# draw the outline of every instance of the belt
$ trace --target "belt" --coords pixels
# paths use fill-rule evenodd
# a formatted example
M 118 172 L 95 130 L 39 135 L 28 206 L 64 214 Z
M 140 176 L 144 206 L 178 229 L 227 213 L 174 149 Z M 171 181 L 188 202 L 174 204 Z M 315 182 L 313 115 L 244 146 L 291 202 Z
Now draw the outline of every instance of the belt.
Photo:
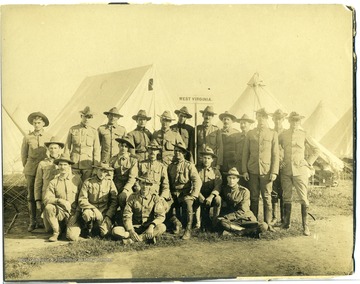
M 136 153 L 147 153 L 147 151 L 145 150 L 135 150 Z

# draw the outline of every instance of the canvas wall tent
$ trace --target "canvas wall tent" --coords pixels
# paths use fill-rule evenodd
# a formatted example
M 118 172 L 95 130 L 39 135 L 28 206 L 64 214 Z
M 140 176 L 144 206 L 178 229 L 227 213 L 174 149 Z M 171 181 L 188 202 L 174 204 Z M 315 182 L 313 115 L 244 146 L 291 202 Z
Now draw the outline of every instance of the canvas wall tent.
M 323 137 L 320 142 L 328 149 L 337 156 L 341 158 L 348 158 L 353 159 L 353 133 L 354 119 L 352 106 L 329 131 Z
M 303 122 L 303 127 L 307 132 L 310 135 L 318 141 L 320 141 L 323 136 L 328 132 L 330 128 L 334 126 L 338 119 L 335 115 L 330 109 L 324 101 L 320 101 L 316 108 L 308 118 Z
M 85 106 L 88 106 L 97 113 L 92 120 L 90 124 L 96 128 L 107 122 L 107 117 L 102 113 L 116 106 L 124 117 L 120 118 L 119 124 L 126 126 L 128 132 L 132 130 L 136 127 L 136 123 L 132 118 L 140 109 L 144 109 L 152 119 L 148 122 L 147 127 L 152 131 L 160 128 L 159 115 L 165 110 L 170 110 L 175 119 L 175 113 L 176 105 L 170 95 L 165 91 L 162 83 L 153 65 L 140 67 L 116 72 L 97 75 L 85 78 L 73 96 L 63 109 L 49 128 L 49 131 L 55 134 L 63 141 L 65 141 L 69 128 L 74 125 L 80 123 L 80 115 L 79 111 L 84 109 Z

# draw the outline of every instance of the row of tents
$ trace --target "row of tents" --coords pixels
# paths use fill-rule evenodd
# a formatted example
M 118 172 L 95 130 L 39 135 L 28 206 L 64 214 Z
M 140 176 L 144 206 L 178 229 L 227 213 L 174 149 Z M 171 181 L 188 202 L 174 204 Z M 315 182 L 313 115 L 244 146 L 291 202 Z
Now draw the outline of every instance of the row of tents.
M 57 117 L 50 125 L 47 130 L 65 141 L 68 129 L 80 121 L 79 111 L 88 105 L 98 114 L 93 117 L 92 124 L 95 128 L 107 122 L 107 117 L 102 113 L 115 105 L 124 116 L 121 120 L 121 124 L 126 126 L 128 132 L 136 127 L 136 122 L 131 118 L 140 108 L 145 109 L 148 114 L 153 117 L 148 126 L 151 130 L 160 129 L 160 122 L 157 115 L 168 109 L 173 113 L 177 109 L 182 106 L 182 102 L 168 94 L 161 79 L 153 65 L 149 65 L 136 68 L 93 76 L 85 78 L 75 93 L 59 113 Z M 318 161 L 321 168 L 336 172 L 341 171 L 345 165 L 341 158 L 353 159 L 353 127 L 354 123 L 352 107 L 339 119 L 327 108 L 325 103 L 320 102 L 312 114 L 303 124 L 304 128 L 321 151 Z M 16 116 L 3 106 L 2 110 L 3 174 L 17 173 L 22 171 L 20 152 L 23 135 L 32 129 L 30 124 L 26 130 L 20 123 L 28 120 L 24 111 L 23 117 Z M 254 111 L 264 106 L 270 113 L 280 108 L 286 112 L 293 110 L 282 105 L 271 93 L 258 73 L 255 73 L 248 83 L 245 89 L 232 106 L 227 109 L 239 118 L 245 113 L 254 118 Z M 193 104 L 188 106 L 197 113 L 200 109 Z M 217 109 L 217 105 L 213 106 L 218 112 L 226 110 Z M 205 104 L 214 104 L 214 100 Z M 197 123 L 201 123 L 200 118 Z

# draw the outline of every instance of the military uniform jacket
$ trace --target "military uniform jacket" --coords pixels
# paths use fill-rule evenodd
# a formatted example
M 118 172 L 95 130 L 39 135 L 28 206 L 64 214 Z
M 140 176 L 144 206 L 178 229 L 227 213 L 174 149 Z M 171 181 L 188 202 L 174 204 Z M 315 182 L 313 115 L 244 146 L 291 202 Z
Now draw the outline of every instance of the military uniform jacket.
M 81 179 L 79 176 L 70 173 L 66 176 L 62 178 L 59 174 L 53 179 L 50 182 L 45 194 L 44 198 L 44 202 L 45 206 L 48 204 L 52 204 L 57 205 L 58 199 L 62 199 L 68 201 L 71 206 L 71 212 L 67 212 L 73 214 L 74 214 L 77 208 L 78 204 L 78 198 L 82 184 Z
M 238 169 L 239 173 L 243 173 L 244 172 L 242 169 L 243 151 L 243 150 L 245 143 L 247 132 L 241 132 L 239 136 L 239 139 L 237 139 L 236 146 L 237 163 L 236 168 Z
M 57 167 L 54 163 L 54 158 L 50 157 L 48 157 L 39 163 L 37 170 L 34 187 L 35 200 L 40 201 L 44 200 L 44 196 L 50 181 L 58 174 L 58 169 Z
M 23 139 L 21 150 L 22 163 L 24 167 L 23 173 L 26 175 L 35 176 L 37 168 L 39 163 L 47 157 L 46 153 L 47 149 L 44 144 L 44 142 L 49 142 L 52 136 L 43 130 L 38 133 L 33 131 L 26 135 Z
M 201 196 L 202 195 L 206 198 L 210 196 L 212 194 L 216 196 L 220 195 L 222 183 L 222 179 L 220 171 L 214 167 L 204 168 L 206 167 L 200 167 L 198 171 L 202 184 L 200 192 Z
M 156 161 L 146 160 L 139 163 L 139 176 L 148 175 L 154 182 L 153 187 L 152 185 L 153 193 L 154 193 L 162 197 L 166 200 L 170 200 L 171 198 L 168 176 L 167 172 L 167 168 L 162 162 L 155 160 Z
M 126 135 L 126 128 L 117 124 L 112 125 L 108 124 L 103 124 L 105 125 L 101 125 L 98 129 L 98 132 L 101 150 L 101 162 L 109 163 L 110 158 L 115 155 L 119 152 L 118 147 L 118 142 L 114 139 L 119 138 L 120 138 Z
M 151 223 L 156 226 L 163 223 L 165 220 L 165 210 L 160 200 L 159 196 L 150 193 L 146 196 L 142 196 L 140 192 L 137 192 L 130 195 L 126 203 L 123 214 L 123 220 L 124 226 L 127 231 L 133 230 L 133 225 L 141 225 L 147 228 Z
M 176 161 L 170 164 L 168 168 L 168 174 L 171 194 L 177 197 L 181 196 L 190 195 L 196 198 L 199 196 L 200 190 L 202 185 L 201 180 L 197 171 L 195 167 L 191 162 L 184 160 L 180 161 Z
M 85 126 L 81 123 L 70 128 L 68 135 L 67 140 L 65 147 L 66 151 L 69 151 L 71 159 L 75 163 L 72 167 L 76 169 L 91 169 L 93 165 L 99 162 L 100 156 L 100 148 L 99 137 L 96 129 L 90 126 Z
M 143 160 L 142 157 L 146 157 L 147 155 L 147 151 L 146 147 L 152 139 L 152 133 L 147 128 L 143 128 L 137 127 L 137 128 L 129 133 L 128 136 L 130 136 L 135 146 L 135 151 L 134 149 L 130 149 L 130 153 L 135 154 L 139 160 Z
M 250 191 L 244 187 L 237 185 L 233 188 L 227 185 L 223 189 L 222 194 L 222 198 L 226 203 L 227 211 L 231 213 L 223 216 L 231 221 L 240 219 L 245 220 L 252 221 L 256 221 L 256 218 L 253 213 L 250 209 Z
M 79 195 L 79 205 L 82 210 L 86 209 L 90 209 L 97 208 L 104 216 L 108 216 L 110 219 L 114 216 L 117 206 L 117 191 L 115 186 L 112 180 L 106 179 L 101 180 L 96 176 L 95 176 L 88 179 L 84 182 Z
M 210 125 L 208 126 L 204 124 L 202 124 L 197 126 L 196 130 L 197 134 L 197 161 L 199 161 L 200 154 L 199 153 L 204 150 L 206 146 L 210 147 L 214 152 L 214 154 L 218 157 L 214 161 L 213 165 L 222 165 L 223 163 L 223 146 L 221 134 L 218 127 L 214 125 Z
M 243 152 L 242 169 L 244 173 L 247 172 L 253 174 L 265 175 L 268 174 L 278 174 L 279 170 L 279 151 L 278 136 L 276 132 L 266 127 L 262 128 L 256 128 L 249 131 L 246 137 Z
M 161 159 L 166 165 L 170 164 L 173 158 L 174 154 L 174 148 L 173 144 L 177 144 L 179 142 L 183 142 L 183 141 L 179 133 L 169 129 L 165 130 L 161 129 L 159 130 L 154 132 L 153 137 L 158 143 L 162 148 L 161 151 Z
M 222 167 L 224 171 L 228 171 L 230 168 L 238 166 L 239 154 L 238 152 L 239 148 L 236 144 L 240 143 L 240 137 L 241 137 L 240 133 L 237 129 L 231 128 L 227 130 L 222 129 L 217 131 L 221 132 L 223 148 L 223 162 Z
M 190 151 L 191 155 L 187 155 L 187 160 L 191 161 L 192 157 L 194 157 L 195 145 L 195 130 L 192 126 L 185 123 L 183 124 L 178 123 L 171 126 L 170 127 L 172 130 L 179 133 L 182 139 L 185 144 L 188 151 Z
M 319 151 L 315 146 L 313 146 L 306 142 L 306 134 L 304 130 L 300 129 L 295 130 L 289 129 L 281 133 L 279 137 L 279 145 L 283 148 L 284 152 L 283 167 L 280 174 L 296 176 L 303 175 L 308 175 L 308 169 L 313 163 L 316 159 L 318 155 Z M 308 144 L 313 150 L 313 154 L 306 159 L 305 158 L 305 148 Z
M 110 159 L 110 164 L 114 169 L 114 182 L 116 186 L 118 193 L 120 193 L 123 191 L 130 193 L 132 192 L 132 188 L 135 184 L 136 178 L 138 175 L 138 160 L 130 154 L 122 155 L 118 154 Z

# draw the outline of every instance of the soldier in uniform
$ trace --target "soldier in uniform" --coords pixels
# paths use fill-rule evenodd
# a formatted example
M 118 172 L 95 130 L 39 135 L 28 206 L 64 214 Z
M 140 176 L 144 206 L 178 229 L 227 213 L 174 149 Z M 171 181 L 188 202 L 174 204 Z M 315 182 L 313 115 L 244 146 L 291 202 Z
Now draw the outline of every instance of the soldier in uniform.
M 263 108 L 256 111 L 256 118 L 258 122 L 257 127 L 249 131 L 246 137 L 243 153 L 242 168 L 245 180 L 249 180 L 250 198 L 251 200 L 250 209 L 258 219 L 259 194 L 262 194 L 263 204 L 264 220 L 269 226 L 269 230 L 273 232 L 273 228 L 269 225 L 271 221 L 272 207 L 271 201 L 272 183 L 276 178 L 279 170 L 279 150 L 278 137 L 276 132 L 268 128 L 267 121 L 269 113 Z
M 82 213 L 81 217 L 86 225 L 86 237 L 91 237 L 98 234 L 95 229 L 99 229 L 100 237 L 105 237 L 111 230 L 115 213 L 117 206 L 117 191 L 114 182 L 108 178 L 110 176 L 110 172 L 114 170 L 109 164 L 101 163 L 97 166 L 93 166 L 96 170 L 96 175 L 88 179 L 84 182 L 80 192 L 78 202 Z M 75 228 L 71 228 L 75 235 Z M 76 227 L 75 223 L 73 227 Z M 80 230 L 78 230 L 79 234 Z
M 283 206 L 283 202 L 282 193 L 283 193 L 281 185 L 281 172 L 280 170 L 279 174 L 273 183 L 271 197 L 272 195 L 272 218 L 271 225 L 277 226 L 281 226 L 281 225 L 284 221 Z M 274 123 L 274 131 L 276 131 L 279 137 L 280 134 L 284 131 L 283 124 L 284 120 L 288 113 L 284 113 L 281 109 L 277 109 L 271 116 Z M 280 200 L 280 222 L 278 222 L 277 214 L 278 208 L 278 200 Z M 279 160 L 283 160 L 283 150 L 280 146 L 279 151 Z
M 64 143 L 58 141 L 61 140 L 55 137 L 52 137 L 49 142 L 45 142 L 44 144 L 47 148 L 50 154 L 44 160 L 39 163 L 36 173 L 34 189 L 36 205 L 38 212 L 37 216 L 40 217 L 43 210 L 44 210 L 44 197 L 50 181 L 58 174 L 58 167 L 54 164 L 54 160 L 59 158 L 61 154 L 60 152 L 64 147 Z M 38 225 L 42 223 L 42 219 L 40 218 L 37 221 Z
M 68 239 L 72 239 L 71 231 L 67 229 L 68 221 L 72 218 L 77 218 L 78 214 L 77 208 L 78 206 L 78 198 L 82 183 L 80 177 L 72 174 L 71 169 L 72 162 L 68 154 L 62 154 L 60 157 L 54 160 L 54 164 L 58 166 L 60 174 L 50 181 L 44 197 L 44 202 L 45 206 L 44 213 L 44 221 L 47 231 L 52 231 L 53 233 L 49 240 L 51 242 L 56 242 L 62 230 L 66 229 L 66 235 Z
M 183 207 L 183 215 L 186 211 L 187 218 L 185 231 L 182 237 L 182 239 L 186 240 L 191 238 L 191 234 L 193 219 L 193 205 L 199 195 L 201 187 L 201 180 L 196 169 L 194 164 L 186 160 L 185 161 L 185 156 L 188 151 L 184 143 L 180 142 L 173 145 L 175 154 L 173 162 L 169 165 L 168 170 L 169 181 L 171 194 L 174 201 L 168 214 L 169 220 L 175 227 L 174 233 L 176 234 L 180 233 L 181 227 L 181 223 L 178 218 L 180 217 L 180 208 Z
M 265 223 L 259 224 L 255 216 L 249 207 L 250 203 L 250 191 L 238 184 L 239 182 L 240 175 L 236 168 L 231 168 L 226 175 L 227 185 L 224 187 L 221 195 L 227 206 L 222 208 L 221 216 L 218 219 L 219 227 L 223 229 L 224 231 L 235 234 L 239 236 L 250 236 L 258 238 L 260 233 L 267 230 L 267 224 Z
M 118 143 L 119 151 L 118 155 L 112 157 L 110 161 L 110 166 L 114 167 L 114 182 L 117 189 L 118 197 L 118 203 L 121 209 L 125 208 L 126 201 L 129 196 L 133 191 L 133 187 L 135 184 L 136 178 L 138 175 L 138 162 L 136 158 L 129 153 L 129 149 L 134 149 L 134 144 L 133 146 L 132 139 L 128 136 L 121 138 L 115 138 Z
M 199 157 L 201 151 L 204 151 L 207 146 L 211 148 L 217 157 L 213 162 L 213 166 L 215 166 L 219 169 L 223 162 L 223 147 L 221 134 L 218 130 L 220 129 L 217 126 L 212 124 L 212 120 L 215 114 L 212 106 L 207 106 L 204 110 L 200 110 L 200 113 L 202 113 L 203 120 L 202 124 L 197 126 L 196 130 L 197 134 L 197 157 Z M 197 158 L 197 165 L 201 165 L 201 160 Z
M 198 168 L 198 171 L 202 184 L 198 200 L 195 204 L 195 208 L 201 205 L 201 228 L 206 231 L 210 229 L 214 229 L 216 225 L 217 219 L 220 213 L 221 205 L 221 198 L 220 196 L 222 183 L 222 179 L 220 171 L 217 168 L 212 166 L 212 162 L 216 156 L 213 151 L 210 147 L 206 147 L 204 151 L 200 153 L 202 161 L 202 166 Z M 213 208 L 213 213 L 212 217 L 210 217 L 210 208 Z
M 28 117 L 28 122 L 34 126 L 34 130 L 25 136 L 22 143 L 21 152 L 22 163 L 24 167 L 23 172 L 25 176 L 27 184 L 27 200 L 30 220 L 29 221 L 28 231 L 30 232 L 34 230 L 37 226 L 36 221 L 37 218 L 36 213 L 36 206 L 34 188 L 36 172 L 39 163 L 46 158 L 46 152 L 47 150 L 44 143 L 51 140 L 52 135 L 45 132 L 43 128 L 49 126 L 49 120 L 43 113 L 39 112 L 33 112 Z
M 135 130 L 131 131 L 128 135 L 132 140 L 135 147 L 134 149 L 130 149 L 130 152 L 136 156 L 139 162 L 145 160 L 147 157 L 147 152 L 146 147 L 152 139 L 152 133 L 146 128 L 146 124 L 151 118 L 152 117 L 148 117 L 145 110 L 139 110 L 138 114 L 133 116 L 131 118 L 137 122 L 137 126 Z
M 158 195 L 163 199 L 165 211 L 168 212 L 172 203 L 172 200 L 170 192 L 168 176 L 167 171 L 167 167 L 161 162 L 157 160 L 157 156 L 161 149 L 156 140 L 152 140 L 147 146 L 148 154 L 148 159 L 145 160 L 139 163 L 139 176 L 146 176 L 150 178 L 153 182 L 152 188 L 152 192 Z
M 281 160 L 281 183 L 283 191 L 284 213 L 284 221 L 282 228 L 288 229 L 290 226 L 290 222 L 292 206 L 292 189 L 295 188 L 300 199 L 303 230 L 304 235 L 309 236 L 310 232 L 307 222 L 307 218 L 309 203 L 307 195 L 307 188 L 309 175 L 309 171 L 319 154 L 319 149 L 315 146 L 307 142 L 305 130 L 300 129 L 301 121 L 304 117 L 295 112 L 291 112 L 288 118 L 290 125 L 290 129 L 283 131 L 279 137 L 279 144 L 284 150 L 284 157 L 282 162 Z M 305 147 L 310 147 L 312 151 L 310 155 L 305 159 Z
M 79 175 L 83 181 L 90 177 L 92 173 L 92 166 L 99 163 L 100 155 L 100 146 L 99 137 L 96 129 L 89 125 L 89 120 L 93 118 L 94 113 L 90 109 L 87 105 L 83 110 L 80 111 L 81 116 L 81 120 L 80 124 L 71 127 L 68 134 L 67 139 L 65 146 L 65 151 L 70 153 L 71 160 L 75 163 L 73 166 L 73 173 Z
M 192 116 L 188 111 L 187 107 L 185 106 L 179 110 L 175 110 L 175 113 L 178 117 L 178 122 L 170 127 L 173 131 L 178 132 L 182 138 L 182 139 L 185 144 L 188 151 L 187 155 L 184 157 L 189 161 L 194 162 L 195 140 L 195 128 L 188 124 L 186 124 L 186 120 L 192 118 Z
M 236 146 L 237 147 L 238 163 L 237 167 L 236 167 L 241 174 L 243 172 L 242 167 L 242 155 L 243 149 L 245 142 L 246 136 L 248 132 L 250 129 L 250 125 L 256 122 L 247 115 L 248 114 L 244 114 L 241 118 L 236 121 L 240 124 L 240 127 L 241 131 L 239 141 Z M 243 187 L 249 188 L 249 186 L 248 181 L 246 181 L 241 175 L 240 180 L 240 185 L 245 186 Z
M 174 144 L 181 142 L 184 143 L 179 133 L 175 131 L 171 130 L 170 125 L 173 120 L 169 111 L 165 111 L 160 117 L 160 121 L 162 126 L 161 129 L 154 132 L 153 137 L 161 147 L 160 156 L 160 160 L 167 166 L 172 162 L 174 155 Z
M 112 157 L 118 153 L 118 144 L 115 140 L 116 138 L 120 138 L 126 135 L 126 131 L 125 127 L 121 126 L 116 122 L 124 115 L 121 115 L 116 107 L 112 107 L 109 111 L 104 112 L 108 119 L 108 123 L 100 126 L 98 129 L 98 132 L 101 150 L 101 162 L 105 163 L 109 163 L 111 157 Z
M 139 192 L 132 193 L 126 203 L 123 215 L 123 226 L 117 226 L 113 228 L 112 235 L 116 238 L 121 238 L 124 244 L 129 244 L 135 242 L 147 241 L 150 243 L 156 243 L 156 237 L 161 235 L 166 231 L 166 227 L 163 223 L 165 220 L 165 210 L 159 196 L 152 191 L 153 181 L 149 178 L 139 177 L 140 188 Z

